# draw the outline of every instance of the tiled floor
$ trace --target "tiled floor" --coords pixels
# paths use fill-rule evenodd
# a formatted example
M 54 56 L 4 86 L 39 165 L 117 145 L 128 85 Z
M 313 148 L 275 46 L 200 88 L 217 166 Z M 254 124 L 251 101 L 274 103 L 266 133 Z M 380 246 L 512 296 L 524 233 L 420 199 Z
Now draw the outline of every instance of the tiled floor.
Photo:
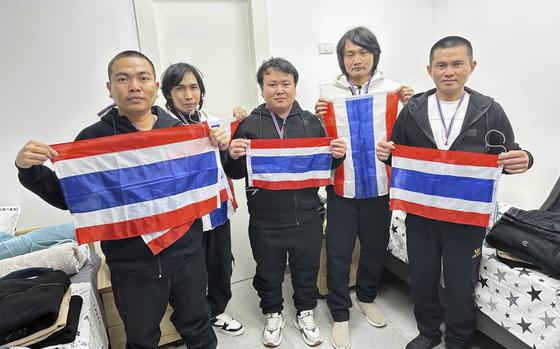
M 417 335 L 417 330 L 412 311 L 412 303 L 408 294 L 408 286 L 391 274 L 386 273 L 383 284 L 376 302 L 385 313 L 388 323 L 385 328 L 377 328 L 370 326 L 359 312 L 352 308 L 350 321 L 352 344 L 352 349 L 403 349 L 409 341 Z M 234 317 L 242 321 L 246 329 L 243 335 L 236 337 L 229 337 L 218 333 L 218 349 L 263 349 L 261 334 L 264 324 L 264 318 L 260 311 L 258 297 L 252 286 L 252 278 L 232 285 L 233 297 L 228 306 L 227 312 Z M 283 314 L 287 321 L 283 334 L 282 344 L 277 349 L 306 349 L 310 348 L 303 342 L 299 332 L 294 328 L 293 321 L 295 312 L 291 298 L 292 290 L 287 273 L 283 288 L 285 307 Z M 323 333 L 324 343 L 314 348 L 332 348 L 329 338 L 332 321 L 325 300 L 319 300 L 315 313 L 315 317 Z M 503 349 L 501 346 L 477 331 L 473 337 L 471 349 Z M 435 349 L 444 349 L 443 343 Z M 184 349 L 185 345 L 178 348 Z

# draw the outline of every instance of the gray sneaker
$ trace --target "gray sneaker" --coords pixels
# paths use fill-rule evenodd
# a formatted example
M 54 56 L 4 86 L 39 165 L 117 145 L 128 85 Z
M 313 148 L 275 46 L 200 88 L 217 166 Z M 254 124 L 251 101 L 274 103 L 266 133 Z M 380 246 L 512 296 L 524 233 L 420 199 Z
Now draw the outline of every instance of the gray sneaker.
M 266 314 L 265 313 L 266 323 L 265 327 L 263 331 L 263 344 L 268 347 L 275 347 L 281 344 L 282 338 L 282 330 L 285 324 L 283 317 L 281 313 L 270 313 Z

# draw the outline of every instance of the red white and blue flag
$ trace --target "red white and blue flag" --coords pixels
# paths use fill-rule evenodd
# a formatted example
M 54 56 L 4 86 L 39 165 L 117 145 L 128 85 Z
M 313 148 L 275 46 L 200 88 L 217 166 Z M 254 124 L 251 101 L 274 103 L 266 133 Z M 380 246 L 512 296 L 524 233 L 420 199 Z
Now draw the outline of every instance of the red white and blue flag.
M 60 154 L 52 161 L 75 225 L 78 242 L 83 243 L 141 236 L 155 255 L 184 235 L 193 222 L 220 206 L 219 153 L 210 143 L 208 124 L 200 124 L 104 137 L 56 145 L 52 147 Z
M 247 149 L 246 158 L 249 186 L 273 190 L 296 189 L 325 186 L 330 184 L 332 161 L 330 146 L 331 138 L 325 137 L 318 138 L 278 139 L 252 139 Z
M 396 145 L 396 149 L 392 153 L 392 165 L 390 199 L 390 206 L 392 210 L 400 210 L 427 218 L 455 223 L 486 227 L 491 224 L 496 202 L 497 189 L 503 166 L 498 166 L 498 155 L 456 151 L 452 151 Z
M 221 174 L 220 177 L 220 197 L 221 205 L 210 213 L 202 217 L 203 231 L 209 231 L 226 223 L 235 212 L 238 207 L 235 197 L 235 194 L 232 180 L 226 176 L 220 165 Z
M 398 94 L 385 92 L 353 96 L 333 99 L 329 104 L 324 120 L 329 136 L 344 139 L 347 145 L 346 159 L 334 172 L 333 180 L 334 190 L 336 194 L 343 197 L 360 199 L 380 196 L 388 194 L 388 183 L 389 169 L 385 164 L 376 159 L 375 146 L 381 140 L 390 139 L 392 129 L 397 116 L 398 104 Z

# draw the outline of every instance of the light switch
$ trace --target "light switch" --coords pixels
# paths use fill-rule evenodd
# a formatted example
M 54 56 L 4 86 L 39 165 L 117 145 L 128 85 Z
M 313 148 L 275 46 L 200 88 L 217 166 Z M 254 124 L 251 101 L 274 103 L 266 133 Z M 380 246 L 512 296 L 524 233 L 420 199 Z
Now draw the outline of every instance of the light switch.
M 333 52 L 333 47 L 332 43 L 319 43 L 319 54 L 332 54 Z

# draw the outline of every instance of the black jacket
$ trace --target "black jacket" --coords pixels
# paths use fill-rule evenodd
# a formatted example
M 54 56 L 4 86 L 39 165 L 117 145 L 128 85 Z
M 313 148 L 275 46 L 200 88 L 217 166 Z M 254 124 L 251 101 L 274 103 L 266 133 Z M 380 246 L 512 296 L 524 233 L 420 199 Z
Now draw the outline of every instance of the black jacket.
M 151 252 L 144 242 L 141 237 L 137 237 L 117 240 L 102 241 L 101 246 L 106 258 L 106 262 L 112 270 L 124 270 L 145 275 L 156 276 L 170 274 L 182 267 L 189 256 L 202 245 L 202 224 L 200 219 L 195 222 L 184 236 L 155 256 Z M 64 210 L 68 210 L 57 175 L 49 167 L 42 166 L 33 166 L 28 169 L 19 169 L 19 179 L 22 185 L 39 196 L 50 204 Z M 86 128 L 79 133 L 75 140 L 88 139 L 127 133 L 136 132 L 135 128 L 126 117 L 118 115 L 118 110 L 114 108 L 97 122 Z M 153 128 L 157 129 L 181 125 L 181 122 L 169 115 L 161 108 L 154 106 L 151 112 L 159 116 Z
M 485 136 L 489 130 L 497 130 L 503 133 L 505 137 L 505 144 L 503 144 L 507 150 L 521 150 L 520 146 L 516 143 L 512 127 L 502 107 L 492 98 L 465 87 L 466 91 L 470 94 L 469 103 L 460 133 L 452 144 L 449 150 L 497 154 L 501 152 L 502 148 L 488 148 L 485 144 Z M 437 91 L 433 89 L 420 94 L 415 95 L 405 107 L 401 110 L 393 128 L 391 140 L 397 144 L 429 148 L 437 148 L 433 135 L 428 117 L 428 97 Z M 488 138 L 488 143 L 494 145 L 503 143 L 502 136 L 493 131 Z M 527 151 L 529 158 L 529 169 L 533 163 L 533 156 Z M 390 164 L 390 158 L 385 162 Z
M 250 218 L 250 224 L 258 227 L 278 229 L 296 226 L 308 221 L 317 215 L 317 210 L 321 203 L 317 193 L 319 188 L 307 188 L 295 190 L 271 190 L 251 188 L 247 188 L 246 194 Z M 294 102 L 291 110 L 285 121 L 278 117 L 276 118 L 280 126 L 284 123 L 284 138 L 325 137 L 325 132 L 323 126 L 315 115 L 307 111 L 302 110 L 298 103 Z M 233 138 L 258 139 L 268 139 L 279 138 L 269 110 L 262 104 L 253 110 L 249 116 L 241 122 Z M 237 161 L 231 158 L 228 151 L 223 167 L 227 175 L 234 179 L 239 179 L 247 176 L 246 157 L 240 157 Z M 343 159 L 333 159 L 333 169 L 341 164 Z

